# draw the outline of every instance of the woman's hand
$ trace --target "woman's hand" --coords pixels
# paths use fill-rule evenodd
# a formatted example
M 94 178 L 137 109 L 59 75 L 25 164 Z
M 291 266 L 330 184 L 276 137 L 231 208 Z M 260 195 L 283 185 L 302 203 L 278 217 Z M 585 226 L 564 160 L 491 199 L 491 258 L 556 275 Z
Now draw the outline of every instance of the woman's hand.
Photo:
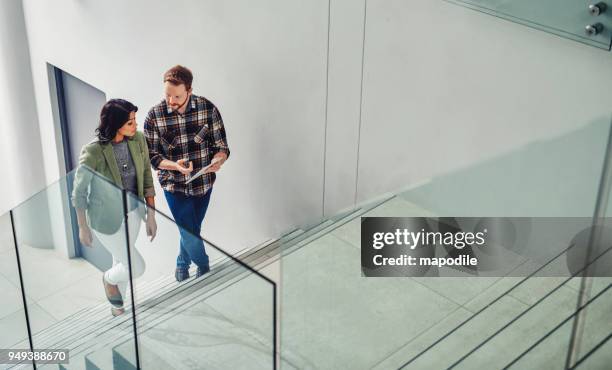
M 92 242 L 93 240 L 91 231 L 88 225 L 84 224 L 79 226 L 79 237 L 81 244 L 86 245 L 84 246 L 90 247 L 92 246 Z
M 151 208 L 148 208 L 147 211 L 146 223 L 145 221 L 147 236 L 150 237 L 150 242 L 151 240 L 152 242 L 156 235 L 157 230 L 157 226 L 155 218 L 155 210 Z

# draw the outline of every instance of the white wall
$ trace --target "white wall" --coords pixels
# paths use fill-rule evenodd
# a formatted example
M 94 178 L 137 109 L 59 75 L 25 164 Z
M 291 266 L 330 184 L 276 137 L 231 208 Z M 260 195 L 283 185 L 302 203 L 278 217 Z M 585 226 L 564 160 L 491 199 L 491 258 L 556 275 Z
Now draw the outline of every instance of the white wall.
M 472 165 L 505 152 L 511 151 L 528 142 L 556 136 L 595 122 L 609 122 L 612 111 L 612 57 L 609 52 L 507 21 L 443 1 L 368 0 L 367 5 L 362 116 L 360 137 L 358 199 L 365 200 L 383 192 L 392 191 L 437 175 Z
M 247 0 L 154 2 L 148 1 L 47 1 L 25 0 L 24 4 L 44 152 L 54 153 L 58 144 L 54 132 L 46 66 L 47 61 L 105 92 L 108 97 L 121 97 L 131 100 L 142 109 L 139 118 L 141 123 L 148 108 L 162 98 L 162 73 L 177 62 L 190 67 L 195 73 L 194 92 L 208 97 L 219 107 L 225 122 L 232 155 L 218 178 L 203 234 L 224 248 L 235 251 L 255 244 L 299 224 L 322 215 L 322 195 L 327 5 L 325 1 L 259 1 L 257 7 Z M 48 183 L 62 176 L 61 167 L 54 156 L 46 156 L 44 161 Z M 157 200 L 166 209 L 163 194 Z
M 612 59 L 609 51 L 602 50 L 443 1 L 365 0 L 331 0 L 330 29 L 329 88 L 326 139 L 325 215 L 332 215 L 351 205 L 354 199 L 360 202 L 422 183 L 436 176 L 476 164 L 521 147 L 525 143 L 558 136 L 595 122 L 609 122 L 612 111 L 612 95 L 608 93 L 612 82 Z
M 40 132 L 37 115 L 29 56 L 28 43 L 21 1 L 17 0 L 0 1 L 0 113 L 0 158 L 2 158 L 2 184 L 0 194 L 0 214 L 3 214 L 44 186 L 45 182 L 44 167 L 42 163 L 42 152 L 40 146 Z
M 298 1 L 260 0 L 149 2 L 143 0 L 133 2 L 80 0 L 24 0 L 42 141 L 43 153 L 56 153 L 46 61 L 103 90 L 109 96 L 131 99 L 144 110 L 161 99 L 161 72 L 177 62 L 191 67 L 196 74 L 195 91 L 217 103 L 225 119 L 233 155 L 218 180 L 204 235 L 230 250 L 243 249 L 300 223 L 309 222 L 354 204 L 459 168 L 470 166 L 533 141 L 566 133 L 587 124 L 609 118 L 612 96 L 607 91 L 612 82 L 611 53 L 442 1 L 364 0 Z M 43 159 L 47 183 L 62 175 L 58 158 L 48 155 Z
M 0 216 L 19 205 L 24 200 L 29 199 L 28 205 L 16 208 L 14 215 L 15 227 L 18 242 L 41 248 L 47 248 L 53 244 L 50 225 L 44 221 L 49 213 L 47 198 L 43 193 L 33 197 L 31 196 L 45 187 L 45 175 L 42 160 L 41 139 L 34 90 L 22 3 L 18 0 L 0 1 L 0 113 L 0 160 L 2 164 L 2 184 L 0 188 Z
M 324 204 L 324 214 L 331 216 L 343 209 L 353 205 L 355 200 L 360 119 L 362 60 L 364 30 L 365 0 L 331 0 L 330 5 L 329 48 L 328 67 L 328 92 L 326 122 L 326 142 Z

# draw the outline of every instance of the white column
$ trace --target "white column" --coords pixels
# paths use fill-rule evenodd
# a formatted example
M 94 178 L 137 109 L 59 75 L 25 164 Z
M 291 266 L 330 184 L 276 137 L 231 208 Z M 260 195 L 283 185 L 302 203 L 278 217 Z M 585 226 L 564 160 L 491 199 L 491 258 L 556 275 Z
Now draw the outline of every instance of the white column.
M 24 202 L 36 192 L 45 187 L 45 177 L 39 127 L 30 61 L 30 57 L 22 4 L 21 0 L 1 0 L 0 5 L 0 158 L 1 168 L 0 215 Z M 28 200 L 27 205 L 18 207 L 15 221 L 20 243 L 24 243 L 37 247 L 49 247 L 51 237 L 46 196 L 42 194 Z
M 2 165 L 2 185 L 3 191 L 0 192 L 0 213 L 4 213 L 43 187 L 45 183 L 40 137 L 30 62 L 29 51 L 22 5 L 21 0 L 2 0 L 0 4 L 0 140 L 0 161 Z

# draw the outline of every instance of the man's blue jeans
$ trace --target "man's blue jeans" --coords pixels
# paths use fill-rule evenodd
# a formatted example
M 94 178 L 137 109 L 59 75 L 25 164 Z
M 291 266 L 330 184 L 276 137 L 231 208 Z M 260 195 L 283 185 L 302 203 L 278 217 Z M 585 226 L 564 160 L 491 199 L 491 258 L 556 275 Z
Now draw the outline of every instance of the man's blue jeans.
M 164 191 L 169 207 L 174 218 L 179 227 L 180 235 L 180 250 L 177 259 L 177 268 L 182 269 L 188 269 L 192 261 L 201 269 L 206 271 L 209 267 L 209 258 L 206 253 L 203 241 L 199 237 L 201 233 L 201 226 L 209 204 L 212 188 L 203 196 L 188 196 L 181 193 L 173 193 Z

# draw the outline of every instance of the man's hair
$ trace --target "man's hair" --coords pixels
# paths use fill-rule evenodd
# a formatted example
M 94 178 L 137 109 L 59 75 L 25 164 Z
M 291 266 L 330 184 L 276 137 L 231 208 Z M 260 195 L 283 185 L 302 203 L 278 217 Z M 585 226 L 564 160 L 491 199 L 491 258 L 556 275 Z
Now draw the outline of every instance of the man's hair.
M 175 85 L 179 85 L 184 84 L 186 89 L 187 90 L 191 89 L 193 79 L 193 75 L 191 71 L 187 68 L 180 65 L 176 65 L 164 73 L 164 83 L 169 82 Z

